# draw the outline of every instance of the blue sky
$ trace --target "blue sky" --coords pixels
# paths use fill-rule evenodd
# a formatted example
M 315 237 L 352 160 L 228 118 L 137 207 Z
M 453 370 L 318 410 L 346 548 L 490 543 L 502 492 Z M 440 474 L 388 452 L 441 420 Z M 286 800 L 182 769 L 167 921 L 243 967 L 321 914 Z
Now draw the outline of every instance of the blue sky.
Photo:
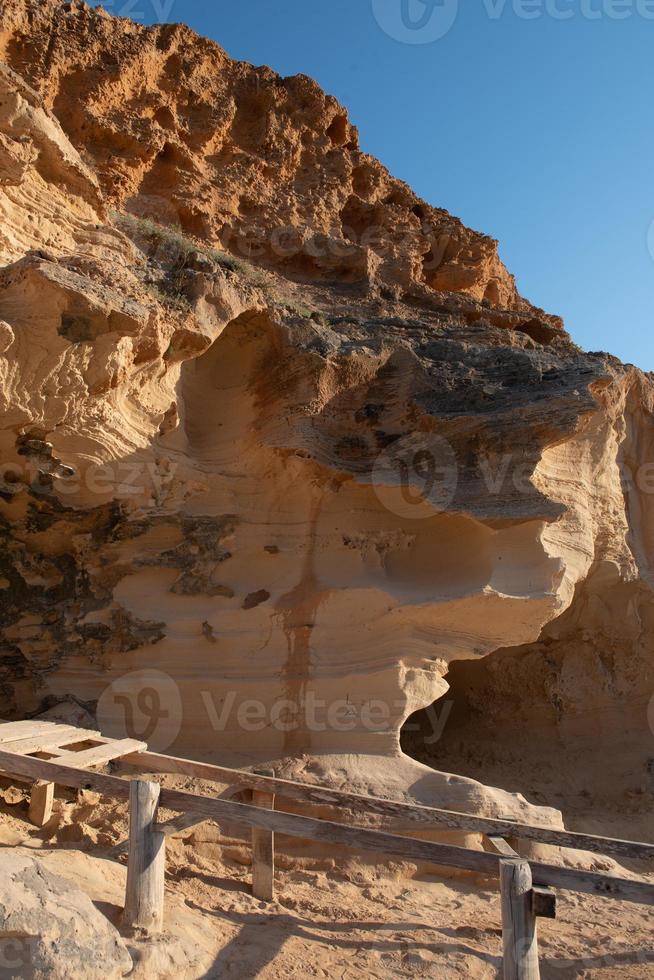
M 654 339 L 651 328 L 654 292 L 654 230 L 648 232 L 654 217 L 654 0 L 458 0 L 357 0 L 112 0 L 105 8 L 150 23 L 160 19 L 183 22 L 217 41 L 234 57 L 273 67 L 283 74 L 308 73 L 349 108 L 350 118 L 360 129 L 362 149 L 374 154 L 432 204 L 449 209 L 467 224 L 499 239 L 502 258 L 516 276 L 522 294 L 548 311 L 562 314 L 575 340 L 588 350 L 607 350 L 647 370 L 654 370 Z

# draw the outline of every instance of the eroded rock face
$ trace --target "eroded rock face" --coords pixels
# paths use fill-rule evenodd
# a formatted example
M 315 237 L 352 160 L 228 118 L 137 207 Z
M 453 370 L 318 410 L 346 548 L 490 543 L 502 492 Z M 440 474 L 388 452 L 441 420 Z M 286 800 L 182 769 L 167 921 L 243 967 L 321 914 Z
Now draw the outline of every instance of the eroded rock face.
M 4 849 L 0 862 L 0 947 L 5 975 L 38 980 L 68 980 L 82 976 L 99 980 L 116 980 L 129 974 L 133 967 L 132 959 L 118 932 L 95 907 L 87 895 L 77 889 L 72 883 L 48 870 L 37 858 L 13 849 Z
M 582 436 L 545 452 L 543 471 L 559 475 L 577 544 L 592 561 L 577 585 L 571 601 L 560 615 L 546 625 L 536 642 L 501 648 L 482 661 L 454 663 L 447 678 L 452 688 L 436 711 L 449 719 L 438 741 L 429 740 L 433 724 L 419 712 L 404 732 L 403 747 L 416 757 L 440 767 L 447 758 L 460 771 L 476 775 L 484 771 L 516 784 L 528 782 L 565 799 L 586 798 L 639 807 L 651 800 L 654 738 L 654 642 L 652 638 L 654 607 L 651 584 L 652 476 L 652 389 L 650 380 L 628 372 L 620 382 L 604 386 L 599 399 L 604 410 L 589 421 Z M 593 501 L 588 529 L 593 535 L 584 542 L 582 511 Z M 560 520 L 551 530 L 555 533 L 566 524 Z
M 75 0 L 65 12 L 55 1 L 3 0 L 0 57 L 18 69 L 42 94 L 73 143 L 91 159 L 109 201 L 166 223 L 178 223 L 188 233 L 223 245 L 238 255 L 311 278 L 352 282 L 374 281 L 395 294 L 429 295 L 430 290 L 452 291 L 533 317 L 534 310 L 518 296 L 513 278 L 498 258 L 496 241 L 465 228 L 456 218 L 419 200 L 409 187 L 391 177 L 378 161 L 358 150 L 358 136 L 343 107 L 305 75 L 283 78 L 270 70 L 232 61 L 218 45 L 199 37 L 182 25 L 161 25 L 144 30 L 127 20 L 116 20 Z
M 491 242 L 423 203 L 360 151 L 343 110 L 306 78 L 286 79 L 233 62 L 216 46 L 179 27 L 141 28 L 82 6 L 4 2 L 0 52 L 33 86 L 7 70 L 0 73 L 0 96 L 21 110 L 0 119 L 0 252 L 0 538 L 0 715 L 21 717 L 73 697 L 97 716 L 107 733 L 140 735 L 160 749 L 244 763 L 274 759 L 281 771 L 464 809 L 525 816 L 526 801 L 416 764 L 399 752 L 402 722 L 445 692 L 449 664 L 536 642 L 575 604 L 600 565 L 611 569 L 610 580 L 650 595 L 650 503 L 636 480 L 649 454 L 652 380 L 605 355 L 585 355 L 572 344 L 558 321 L 520 299 Z M 274 231 L 291 224 L 303 242 L 292 260 L 270 246 Z M 344 228 L 375 229 L 375 241 L 354 240 Z M 251 241 L 255 263 L 240 259 L 242 240 Z M 626 465 L 636 481 L 631 492 L 622 483 Z M 555 812 L 541 809 L 534 816 L 556 822 Z

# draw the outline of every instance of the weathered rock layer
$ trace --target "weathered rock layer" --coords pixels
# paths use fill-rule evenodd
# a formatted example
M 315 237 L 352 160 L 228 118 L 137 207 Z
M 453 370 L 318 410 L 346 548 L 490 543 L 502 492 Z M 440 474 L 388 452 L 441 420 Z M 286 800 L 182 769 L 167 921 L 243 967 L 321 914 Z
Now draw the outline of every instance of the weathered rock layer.
M 571 343 L 560 322 L 520 298 L 493 242 L 426 204 L 360 150 L 344 109 L 311 82 L 232 62 L 218 46 L 177 25 L 146 29 L 78 4 L 5 0 L 0 10 L 0 193 L 0 652 L 0 714 L 33 714 L 72 695 L 109 729 L 127 726 L 159 747 L 210 758 L 274 759 L 285 768 L 386 793 L 500 813 L 526 812 L 527 803 L 469 780 L 435 773 L 400 754 L 402 722 L 443 695 L 449 666 L 504 650 L 498 671 L 514 672 L 512 648 L 529 649 L 539 669 L 563 643 L 557 624 L 575 622 L 586 638 L 577 663 L 599 656 L 607 683 L 605 699 L 620 707 L 617 678 L 629 669 L 635 641 L 642 670 L 650 670 L 652 515 L 650 484 L 652 381 L 606 355 L 585 355 Z M 573 671 L 554 702 L 561 725 L 584 687 Z M 592 653 L 610 620 L 611 658 Z M 624 595 L 624 618 L 603 610 Z

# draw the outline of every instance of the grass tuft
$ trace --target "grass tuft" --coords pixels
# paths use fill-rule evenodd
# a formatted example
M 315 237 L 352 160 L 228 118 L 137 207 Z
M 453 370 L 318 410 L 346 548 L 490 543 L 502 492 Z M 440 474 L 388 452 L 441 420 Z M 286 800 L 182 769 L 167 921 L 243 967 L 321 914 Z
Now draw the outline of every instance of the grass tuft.
M 163 225 L 150 218 L 115 212 L 113 216 L 114 224 L 133 240 L 146 245 L 146 253 L 151 261 L 159 264 L 167 274 L 162 288 L 156 285 L 148 285 L 149 290 L 163 302 L 173 302 L 178 308 L 190 310 L 191 306 L 184 293 L 185 275 L 188 269 L 197 267 L 199 259 L 203 258 L 242 277 L 249 285 L 261 289 L 270 301 L 303 318 L 311 318 L 312 310 L 300 303 L 288 292 L 271 283 L 269 277 L 260 269 L 245 260 L 212 247 L 201 245 L 184 233 L 178 224 Z
M 186 269 L 191 268 L 198 257 L 207 258 L 214 264 L 244 276 L 255 286 L 265 281 L 260 271 L 246 261 L 218 249 L 200 244 L 184 233 L 180 225 L 176 224 L 163 225 L 150 218 L 121 213 L 114 213 L 114 223 L 132 239 L 139 239 L 146 243 L 148 257 L 158 262 L 169 270 L 175 280 L 180 281 Z

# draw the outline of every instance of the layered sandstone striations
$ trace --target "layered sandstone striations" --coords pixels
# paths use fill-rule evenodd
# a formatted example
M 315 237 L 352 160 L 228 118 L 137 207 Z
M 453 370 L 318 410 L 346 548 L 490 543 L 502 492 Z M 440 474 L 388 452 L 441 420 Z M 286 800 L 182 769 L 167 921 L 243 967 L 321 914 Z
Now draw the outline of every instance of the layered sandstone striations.
M 611 620 L 612 655 L 603 661 L 607 698 L 619 712 L 623 691 L 613 679 L 629 668 L 636 634 L 640 663 L 650 668 L 652 505 L 642 471 L 651 451 L 652 382 L 606 355 L 585 355 L 571 343 L 560 322 L 521 299 L 491 240 L 426 204 L 360 150 L 344 109 L 304 76 L 289 79 L 230 60 L 218 46 L 177 25 L 146 29 L 75 3 L 4 0 L 0 8 L 0 251 L 0 651 L 0 716 L 29 716 L 72 696 L 110 728 L 131 720 L 158 747 L 206 758 L 275 762 L 285 771 L 454 807 L 506 814 L 527 812 L 524 799 L 434 771 L 401 755 L 398 733 L 407 717 L 441 697 L 452 661 L 477 661 L 503 648 L 502 672 L 515 678 L 511 648 L 530 649 L 539 670 L 561 638 L 557 622 L 583 623 L 586 649 L 591 654 L 607 597 L 625 596 L 623 621 Z M 557 704 L 562 720 L 581 680 L 573 674 Z M 538 819 L 557 821 L 554 811 L 540 809 Z

